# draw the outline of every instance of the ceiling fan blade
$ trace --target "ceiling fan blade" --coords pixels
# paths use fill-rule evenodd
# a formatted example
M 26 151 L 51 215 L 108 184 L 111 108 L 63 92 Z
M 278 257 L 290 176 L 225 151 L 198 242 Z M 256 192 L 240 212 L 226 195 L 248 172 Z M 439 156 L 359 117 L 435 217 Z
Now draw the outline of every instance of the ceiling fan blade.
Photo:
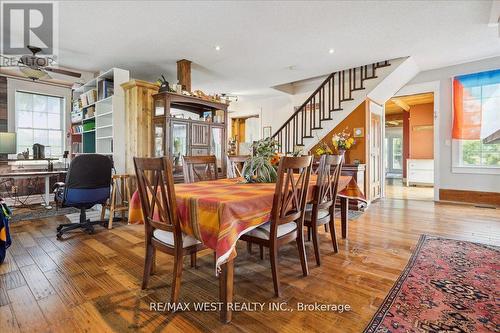
M 81 73 L 78 73 L 67 70 L 57 68 L 45 67 L 44 66 L 44 70 L 60 74 L 74 77 L 79 78 L 81 77 Z
M 48 73 L 43 70 L 35 68 L 33 68 L 25 66 L 20 66 L 19 68 L 20 70 L 24 75 L 25 76 L 33 80 L 37 80 L 43 78 L 47 78 L 48 74 Z

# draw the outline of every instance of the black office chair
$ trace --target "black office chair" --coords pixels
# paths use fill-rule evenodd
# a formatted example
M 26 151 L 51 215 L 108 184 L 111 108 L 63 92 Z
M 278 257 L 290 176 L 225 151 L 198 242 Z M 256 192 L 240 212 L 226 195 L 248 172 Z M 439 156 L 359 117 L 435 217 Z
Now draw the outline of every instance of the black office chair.
M 110 158 L 104 155 L 94 154 L 86 154 L 75 157 L 70 164 L 65 183 L 56 183 L 54 191 L 56 204 L 60 207 L 74 207 L 80 209 L 80 223 L 74 223 L 62 224 L 57 227 L 57 238 L 61 238 L 62 234 L 68 231 L 80 228 L 84 229 L 90 234 L 94 232 L 93 225 L 100 224 L 107 227 L 107 221 L 91 221 L 86 218 L 86 210 L 97 204 L 105 204 L 110 196 L 110 192 L 112 168 L 112 162 Z

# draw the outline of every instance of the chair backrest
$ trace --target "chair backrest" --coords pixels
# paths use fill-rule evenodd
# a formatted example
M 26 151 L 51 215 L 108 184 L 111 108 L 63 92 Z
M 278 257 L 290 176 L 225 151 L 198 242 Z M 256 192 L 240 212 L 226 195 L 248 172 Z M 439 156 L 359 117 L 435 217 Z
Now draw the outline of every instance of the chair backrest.
M 109 198 L 111 181 L 112 167 L 112 162 L 109 156 L 97 154 L 86 154 L 76 156 L 71 162 L 67 173 L 65 182 L 64 199 L 65 205 L 80 204 L 104 203 Z
M 337 197 L 338 183 L 343 161 L 343 155 L 322 155 L 319 162 L 319 165 L 316 172 L 317 174 L 317 178 L 313 202 L 313 209 L 326 209 L 334 205 Z
M 232 178 L 243 177 L 242 173 L 244 164 L 250 157 L 249 155 L 236 155 L 232 156 L 227 156 L 227 176 L 228 178 Z
M 271 237 L 276 238 L 278 225 L 287 223 L 296 220 L 300 227 L 303 222 L 304 214 L 311 171 L 312 160 L 312 156 L 303 156 L 299 157 L 281 157 L 278 169 L 278 174 L 273 201 L 273 206 L 271 214 Z
M 166 157 L 152 158 L 140 158 L 134 157 L 134 165 L 137 179 L 138 189 L 146 230 L 146 237 L 152 237 L 154 229 L 160 229 L 174 233 L 174 244 L 178 244 L 178 241 L 182 242 L 182 238 L 180 228 L 177 217 L 177 210 L 172 167 L 171 163 Z
M 213 180 L 218 180 L 218 171 L 216 157 L 212 155 L 209 156 L 183 156 L 183 169 L 184 179 L 185 183 L 191 183 L 200 181 Z

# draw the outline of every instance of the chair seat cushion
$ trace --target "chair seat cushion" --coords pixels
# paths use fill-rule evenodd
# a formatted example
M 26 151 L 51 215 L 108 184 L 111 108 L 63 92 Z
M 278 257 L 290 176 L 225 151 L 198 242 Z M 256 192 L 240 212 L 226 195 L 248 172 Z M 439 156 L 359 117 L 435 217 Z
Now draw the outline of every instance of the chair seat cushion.
M 172 232 L 167 231 L 159 229 L 155 229 L 153 233 L 153 237 L 171 247 L 174 247 L 174 237 Z M 182 233 L 183 244 L 183 248 L 189 247 L 193 245 L 200 244 L 201 242 L 189 235 Z
M 258 238 L 268 240 L 270 235 L 271 222 L 266 222 L 266 223 L 248 232 L 247 235 Z M 290 223 L 283 224 L 278 226 L 277 235 L 278 238 L 293 231 L 297 228 L 297 224 L 294 222 L 288 222 Z
M 311 221 L 312 219 L 312 209 L 313 205 L 311 204 L 307 204 L 306 206 L 304 219 L 307 221 Z M 325 209 L 319 209 L 317 219 L 319 220 L 329 216 L 329 211 Z

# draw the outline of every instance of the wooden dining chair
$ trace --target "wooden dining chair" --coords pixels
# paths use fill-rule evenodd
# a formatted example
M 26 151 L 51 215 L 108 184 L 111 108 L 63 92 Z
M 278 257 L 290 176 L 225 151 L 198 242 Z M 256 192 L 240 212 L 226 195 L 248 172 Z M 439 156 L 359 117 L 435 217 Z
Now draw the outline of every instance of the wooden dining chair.
M 248 155 L 236 155 L 232 156 L 227 156 L 227 176 L 228 178 L 232 178 L 243 177 L 243 171 L 244 163 L 251 157 Z
M 197 239 L 182 232 L 178 218 L 173 176 L 171 161 L 164 157 L 160 158 L 134 158 L 134 163 L 145 227 L 145 245 L 146 249 L 142 289 L 147 288 L 150 275 L 154 273 L 156 252 L 158 250 L 174 256 L 174 265 L 171 298 L 172 303 L 178 303 L 183 265 L 183 256 L 191 255 L 191 266 L 196 267 L 196 253 L 205 247 Z
M 200 181 L 214 180 L 218 180 L 218 174 L 217 161 L 215 156 L 212 155 L 208 156 L 183 156 L 183 167 L 184 183 L 192 183 Z
M 313 195 L 313 201 L 307 205 L 304 220 L 304 224 L 308 229 L 308 235 L 312 236 L 316 261 L 319 267 L 321 263 L 320 258 L 318 227 L 325 224 L 325 230 L 330 231 L 334 252 L 337 253 L 338 249 L 335 228 L 335 204 L 337 197 L 338 183 L 342 165 L 343 155 L 322 155 L 317 170 L 317 180 Z
M 278 250 L 280 246 L 295 240 L 297 244 L 303 275 L 307 277 L 308 271 L 303 236 L 303 222 L 307 198 L 307 194 L 311 169 L 312 156 L 303 156 L 301 157 L 283 157 L 280 161 L 278 171 L 278 178 L 276 183 L 272 209 L 270 217 L 270 221 L 242 235 L 241 239 L 251 243 L 255 243 L 270 249 L 270 256 L 275 296 L 280 297 L 280 290 L 278 268 Z

